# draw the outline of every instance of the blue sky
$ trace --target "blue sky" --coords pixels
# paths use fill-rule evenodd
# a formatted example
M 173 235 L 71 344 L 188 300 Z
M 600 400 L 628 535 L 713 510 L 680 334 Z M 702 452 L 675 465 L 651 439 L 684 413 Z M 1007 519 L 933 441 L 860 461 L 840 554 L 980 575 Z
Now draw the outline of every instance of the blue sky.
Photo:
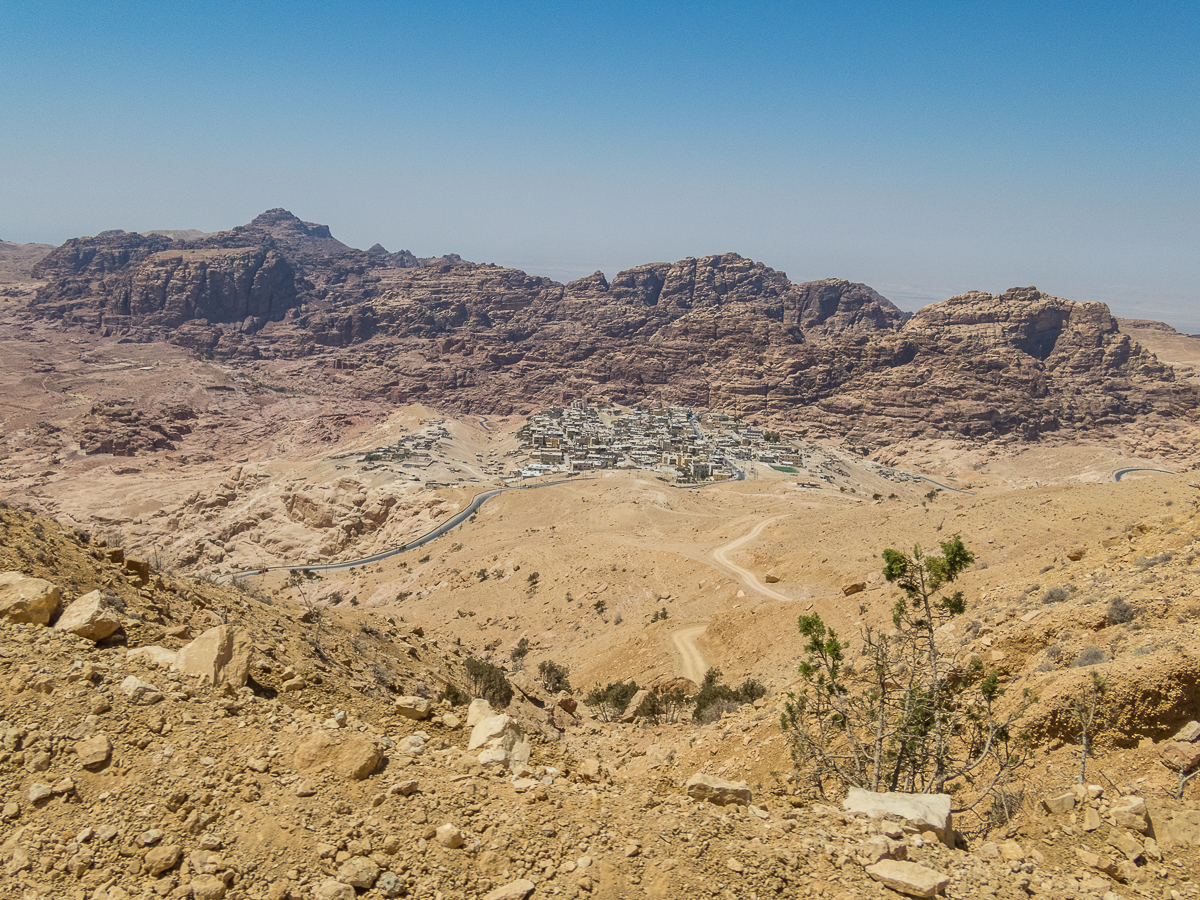
M 345 243 L 432 255 L 448 252 L 563 279 L 655 261 L 734 250 L 786 272 L 795 281 L 837 276 L 867 282 L 908 310 L 971 288 L 994 291 L 1028 283 L 1070 299 L 1107 301 L 1117 314 L 1164 319 L 1182 330 L 1200 333 L 1200 3 L 1068 2 L 784 3 L 398 2 L 112 3 L 8 0 L 0 14 L 0 239 L 53 242 L 110 228 L 228 228 L 276 205 L 325 224 Z

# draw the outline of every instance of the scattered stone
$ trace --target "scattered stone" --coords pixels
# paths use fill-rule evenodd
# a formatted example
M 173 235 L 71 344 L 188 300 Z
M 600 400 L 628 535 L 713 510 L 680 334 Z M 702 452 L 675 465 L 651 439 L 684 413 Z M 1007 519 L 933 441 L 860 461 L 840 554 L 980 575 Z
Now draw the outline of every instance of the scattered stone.
M 439 826 L 436 830 L 435 837 L 438 843 L 442 846 L 451 849 L 455 849 L 463 846 L 464 841 L 464 837 L 462 833 L 457 827 L 449 823 Z
M 857 582 L 846 585 L 842 588 L 843 594 L 846 596 L 850 596 L 863 591 L 866 589 L 866 582 Z
M 1163 744 L 1160 749 L 1160 755 L 1163 763 L 1169 768 L 1175 771 L 1183 770 L 1186 774 L 1200 765 L 1200 743 L 1195 743 L 1188 741 L 1172 741 Z
M 156 877 L 171 869 L 178 863 L 182 856 L 182 849 L 178 845 L 170 844 L 161 844 L 147 851 L 144 861 L 145 868 L 149 874 Z
M 225 881 L 214 875 L 199 875 L 190 882 L 192 900 L 223 900 L 227 890 Z
M 518 879 L 491 891 L 483 896 L 482 900 L 524 900 L 535 890 L 535 883 L 525 879 Z
M 402 881 L 398 875 L 390 871 L 384 871 L 376 882 L 375 887 L 383 897 L 389 900 L 402 896 L 407 891 L 407 887 L 404 881 Z
M 404 696 L 395 701 L 395 711 L 403 717 L 414 720 L 423 720 L 429 717 L 432 705 L 429 700 L 420 697 Z
M 507 715 L 501 714 L 482 719 L 474 726 L 468 744 L 468 752 L 480 751 L 477 758 L 480 765 L 487 767 L 492 766 L 508 767 L 514 771 L 528 762 L 530 750 L 530 746 L 523 732 L 514 719 Z
M 1184 726 L 1180 730 L 1172 739 L 1176 742 L 1187 743 L 1200 741 L 1200 722 L 1194 720 L 1189 722 Z
M 1067 552 L 1066 557 L 1072 561 L 1079 561 L 1086 555 L 1086 549 L 1083 547 L 1076 547 Z
M 349 885 L 332 878 L 328 878 L 317 885 L 313 891 L 314 900 L 355 900 L 356 896 L 354 888 Z
M 129 650 L 126 655 L 127 659 L 140 661 L 151 666 L 167 669 L 176 668 L 178 653 L 167 648 L 155 645 L 149 645 Z
M 11 571 L 0 574 L 0 618 L 9 622 L 48 625 L 61 606 L 61 591 L 56 585 L 44 579 L 26 576 L 18 572 Z
M 626 708 L 621 718 L 621 722 L 626 723 L 632 723 L 640 715 L 644 716 L 643 707 L 650 700 L 651 692 L 647 689 L 639 689 L 631 699 Z
M 473 728 L 481 721 L 487 718 L 493 717 L 497 714 L 486 699 L 478 698 L 471 702 L 468 708 L 467 719 L 467 727 Z
M 363 780 L 375 772 L 383 761 L 383 755 L 374 741 L 358 734 L 338 731 L 317 731 L 299 745 L 293 757 L 293 765 L 298 772 L 305 772 L 330 767 L 335 773 L 346 779 Z
M 48 799 L 53 795 L 53 789 L 51 785 L 41 782 L 35 782 L 30 786 L 28 796 L 31 803 L 36 805 L 38 803 Z
M 338 880 L 355 888 L 366 890 L 373 887 L 379 875 L 380 867 L 370 859 L 362 856 L 355 856 L 343 863 L 338 870 Z
M 846 811 L 858 814 L 865 814 L 873 818 L 895 816 L 923 830 L 930 829 L 946 846 L 953 846 L 954 840 L 951 813 L 951 797 L 945 794 L 916 795 L 896 792 L 876 793 L 852 787 L 842 805 Z
M 576 711 L 578 707 L 578 701 L 567 692 L 563 691 L 555 697 L 555 704 L 566 713 L 573 715 Z
M 884 860 L 867 867 L 865 871 L 874 879 L 887 887 L 909 896 L 925 898 L 934 896 L 945 888 L 950 882 L 949 878 L 934 870 L 918 864 L 904 861 Z
M 151 705 L 164 699 L 162 694 L 154 685 L 140 679 L 136 676 L 131 675 L 122 681 L 119 689 L 134 703 L 140 705 Z
M 695 800 L 721 806 L 730 804 L 747 806 L 751 803 L 752 795 L 749 786 L 744 782 L 734 782 L 697 772 L 687 780 L 684 786 L 687 795 Z
M 112 601 L 112 595 L 97 589 L 80 597 L 67 607 L 54 626 L 55 630 L 69 633 L 94 641 L 100 641 L 109 637 L 121 627 L 121 621 Z
M 111 760 L 112 746 L 111 741 L 106 734 L 100 733 L 77 743 L 74 748 L 79 762 L 86 769 L 96 769 L 104 767 Z
M 1058 815 L 1067 813 L 1074 809 L 1076 802 L 1076 797 L 1073 791 L 1053 797 L 1047 797 L 1042 799 L 1042 805 L 1046 812 L 1052 815 Z

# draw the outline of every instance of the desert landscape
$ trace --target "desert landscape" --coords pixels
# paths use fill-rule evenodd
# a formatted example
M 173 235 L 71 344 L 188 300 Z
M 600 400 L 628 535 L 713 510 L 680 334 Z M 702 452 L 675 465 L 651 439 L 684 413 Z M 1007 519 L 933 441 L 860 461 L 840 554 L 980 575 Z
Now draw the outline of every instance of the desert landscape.
M 1200 897 L 1200 451 L 1200 338 L 1028 288 L 961 294 L 908 314 L 868 286 L 835 279 L 803 283 L 731 252 L 560 283 L 488 264 L 345 246 L 328 229 L 276 208 L 230 231 L 105 232 L 57 246 L 0 244 L 0 699 L 3 721 L 0 893 L 15 897 L 349 900 L 355 897 L 908 897 Z M 840 696 L 874 710 L 893 777 L 929 771 L 904 756 L 955 715 L 937 755 L 978 727 L 988 739 L 972 767 L 906 792 L 842 773 L 858 735 Z M 941 689 L 920 739 L 898 711 Z M 956 594 L 922 621 L 918 601 L 953 581 Z

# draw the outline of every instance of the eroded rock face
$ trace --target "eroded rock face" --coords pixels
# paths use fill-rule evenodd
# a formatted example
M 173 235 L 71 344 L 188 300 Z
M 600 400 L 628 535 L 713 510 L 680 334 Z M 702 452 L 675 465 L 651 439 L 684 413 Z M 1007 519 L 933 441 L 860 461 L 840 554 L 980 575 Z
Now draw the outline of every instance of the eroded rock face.
M 123 232 L 106 232 L 95 237 L 72 239 L 49 254 L 34 268 L 33 275 L 49 282 L 37 294 L 36 308 L 48 314 L 95 327 L 176 327 L 196 318 L 216 322 L 241 322 L 250 317 L 265 320 L 279 319 L 298 302 L 294 272 L 290 263 L 278 252 L 260 245 L 225 248 L 198 247 L 160 235 L 145 236 Z
M 871 449 L 899 439 L 927 436 L 1034 438 L 1063 429 L 1099 429 L 1152 411 L 1171 417 L 1200 408 L 1196 387 L 1175 382 L 1172 371 L 1120 331 L 1104 304 L 1075 303 L 1028 288 L 962 294 L 908 316 L 868 286 L 834 278 L 794 285 L 785 274 L 733 253 L 642 265 L 607 278 L 599 272 L 566 285 L 502 266 L 469 264 L 454 256 L 420 260 L 406 251 L 355 250 L 334 239 L 327 226 L 303 222 L 285 210 L 270 210 L 244 226 L 190 240 L 112 232 L 68 242 L 40 262 L 35 274 L 45 280 L 34 310 L 146 340 L 163 337 L 204 354 L 233 359 L 311 359 L 318 367 L 357 370 L 350 391 L 375 401 L 429 403 L 453 412 L 508 415 L 583 397 L 620 403 L 663 402 L 799 419 L 846 436 L 853 445 Z

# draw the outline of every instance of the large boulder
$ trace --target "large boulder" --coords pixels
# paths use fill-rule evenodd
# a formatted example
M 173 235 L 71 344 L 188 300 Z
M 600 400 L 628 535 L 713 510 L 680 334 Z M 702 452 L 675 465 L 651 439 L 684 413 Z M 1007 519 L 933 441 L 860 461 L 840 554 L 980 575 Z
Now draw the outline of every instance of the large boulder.
M 951 797 L 945 794 L 911 794 L 895 792 L 877 793 L 858 788 L 851 788 L 842 806 L 849 812 L 876 817 L 897 817 L 923 830 L 931 830 L 948 846 L 953 846 L 954 840 L 951 813 Z
M 94 641 L 100 641 L 109 637 L 122 626 L 111 594 L 98 590 L 94 590 L 80 597 L 68 606 L 54 626 L 56 630 L 70 633 Z
M 183 674 L 196 677 L 217 687 L 227 684 L 237 688 L 245 686 L 248 680 L 251 655 L 253 647 L 251 640 L 245 629 L 238 626 L 222 625 L 208 630 L 178 651 L 176 666 Z
M 301 773 L 330 768 L 341 777 L 351 780 L 363 780 L 375 772 L 383 761 L 383 755 L 375 742 L 357 734 L 348 734 L 342 731 L 318 731 L 301 743 L 293 756 L 293 766 Z
M 481 719 L 472 730 L 468 746 L 468 752 L 480 751 L 477 758 L 481 766 L 507 767 L 514 770 L 524 765 L 529 760 L 530 746 L 523 731 L 512 717 L 503 714 Z
M 695 800 L 722 806 L 732 804 L 745 806 L 750 804 L 752 796 L 749 786 L 744 782 L 734 782 L 702 773 L 696 773 L 688 779 L 684 786 L 688 796 Z
M 61 603 L 61 591 L 56 585 L 44 579 L 26 576 L 19 572 L 11 571 L 0 574 L 0 619 L 14 623 L 28 623 L 48 625 L 58 611 Z
M 402 696 L 396 700 L 394 708 L 400 716 L 414 720 L 423 720 L 430 716 L 432 705 L 428 699 L 412 696 Z

